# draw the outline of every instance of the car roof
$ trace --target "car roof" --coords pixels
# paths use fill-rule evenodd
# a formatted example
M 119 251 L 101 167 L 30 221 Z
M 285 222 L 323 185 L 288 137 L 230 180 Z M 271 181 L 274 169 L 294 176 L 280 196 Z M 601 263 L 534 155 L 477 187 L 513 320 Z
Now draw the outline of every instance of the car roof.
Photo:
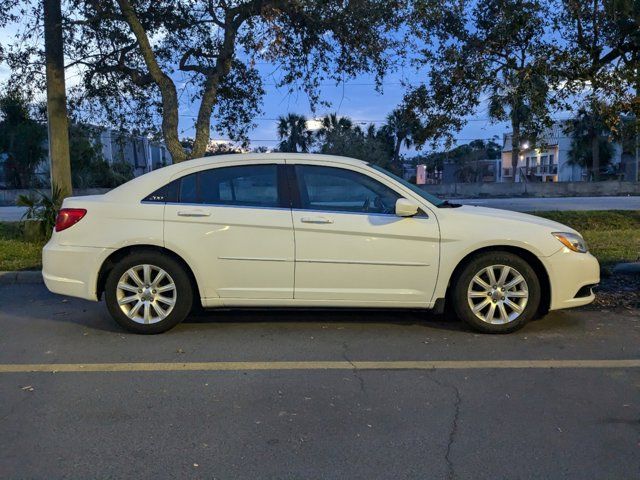
M 293 163 L 297 161 L 317 161 L 329 164 L 338 164 L 356 166 L 365 166 L 367 162 L 351 158 L 324 154 L 292 153 L 249 153 L 245 154 L 232 154 L 204 157 L 173 164 L 142 175 L 112 190 L 105 195 L 109 198 L 134 198 L 151 193 L 166 184 L 182 172 L 202 167 L 221 165 L 232 162 L 234 163 L 263 161 L 267 162 L 281 160 Z

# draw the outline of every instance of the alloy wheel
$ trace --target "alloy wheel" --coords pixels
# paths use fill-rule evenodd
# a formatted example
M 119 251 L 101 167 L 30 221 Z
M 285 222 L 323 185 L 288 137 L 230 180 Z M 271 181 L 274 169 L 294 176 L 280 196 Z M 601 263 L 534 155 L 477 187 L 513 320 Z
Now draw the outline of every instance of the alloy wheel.
M 171 312 L 176 304 L 177 294 L 177 289 L 174 281 L 166 271 L 159 267 L 148 264 L 141 264 L 133 267 L 124 272 L 117 283 L 116 296 L 118 304 L 123 313 L 134 322 L 142 324 L 152 324 L 164 320 Z
M 514 268 L 507 265 L 492 265 L 482 269 L 474 275 L 468 287 L 467 296 L 469 306 L 474 315 L 482 321 L 491 324 L 506 324 L 514 321 L 523 313 L 529 298 L 529 292 L 527 283 L 523 275 Z

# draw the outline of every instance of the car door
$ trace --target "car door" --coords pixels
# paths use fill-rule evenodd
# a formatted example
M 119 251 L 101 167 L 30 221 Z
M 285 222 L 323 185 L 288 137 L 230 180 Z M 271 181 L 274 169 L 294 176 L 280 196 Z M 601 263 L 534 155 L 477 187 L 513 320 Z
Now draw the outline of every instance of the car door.
M 425 211 L 414 217 L 407 218 L 395 216 L 395 201 L 403 195 L 392 187 L 392 182 L 373 172 L 353 166 L 328 166 L 320 164 L 298 163 L 290 169 L 290 178 L 297 191 L 293 212 L 293 218 L 296 246 L 295 299 L 317 301 L 333 300 L 354 305 L 384 303 L 403 305 L 423 305 L 431 300 L 437 278 L 439 255 L 439 229 L 436 219 Z
M 232 299 L 293 299 L 294 247 L 290 204 L 283 163 L 279 164 L 246 164 L 211 168 L 186 175 L 173 182 L 177 203 L 168 202 L 165 207 L 165 245 L 180 253 L 196 272 L 202 295 L 206 298 L 221 298 L 224 304 L 233 304 Z

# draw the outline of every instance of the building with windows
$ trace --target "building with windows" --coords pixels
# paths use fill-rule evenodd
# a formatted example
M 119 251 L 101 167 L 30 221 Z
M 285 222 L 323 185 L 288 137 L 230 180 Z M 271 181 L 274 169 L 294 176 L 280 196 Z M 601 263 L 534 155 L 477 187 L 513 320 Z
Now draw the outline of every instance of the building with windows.
M 117 162 L 125 162 L 131 164 L 134 170 L 134 175 L 138 176 L 148 172 L 172 163 L 171 157 L 164 143 L 160 141 L 151 140 L 147 137 L 143 136 L 138 136 L 125 132 L 118 131 L 113 129 L 106 128 L 104 129 L 99 129 L 96 135 L 96 141 L 100 142 L 103 158 L 110 164 Z
M 569 155 L 572 145 L 571 135 L 566 133 L 567 121 L 555 123 L 552 127 L 544 130 L 535 144 L 525 141 L 521 142 L 518 164 L 514 171 L 512 167 L 512 133 L 507 133 L 503 137 L 501 182 L 512 182 L 514 177 L 516 182 L 548 182 L 583 181 L 588 179 L 588 170 L 578 165 L 571 165 L 569 161 Z M 611 162 L 614 168 L 619 167 L 622 160 L 622 148 L 620 144 L 613 143 L 613 154 Z

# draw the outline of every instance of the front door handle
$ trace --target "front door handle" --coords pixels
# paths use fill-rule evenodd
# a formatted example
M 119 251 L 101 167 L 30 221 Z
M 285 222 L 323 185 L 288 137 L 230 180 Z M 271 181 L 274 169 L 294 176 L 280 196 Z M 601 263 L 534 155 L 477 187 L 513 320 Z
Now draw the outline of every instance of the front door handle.
M 178 211 L 177 214 L 178 216 L 189 217 L 207 217 L 211 215 L 210 212 L 207 212 L 203 210 L 197 209 L 195 210 L 186 210 Z
M 302 217 L 300 221 L 304 223 L 321 224 L 329 224 L 333 223 L 333 220 L 329 218 L 323 217 Z

